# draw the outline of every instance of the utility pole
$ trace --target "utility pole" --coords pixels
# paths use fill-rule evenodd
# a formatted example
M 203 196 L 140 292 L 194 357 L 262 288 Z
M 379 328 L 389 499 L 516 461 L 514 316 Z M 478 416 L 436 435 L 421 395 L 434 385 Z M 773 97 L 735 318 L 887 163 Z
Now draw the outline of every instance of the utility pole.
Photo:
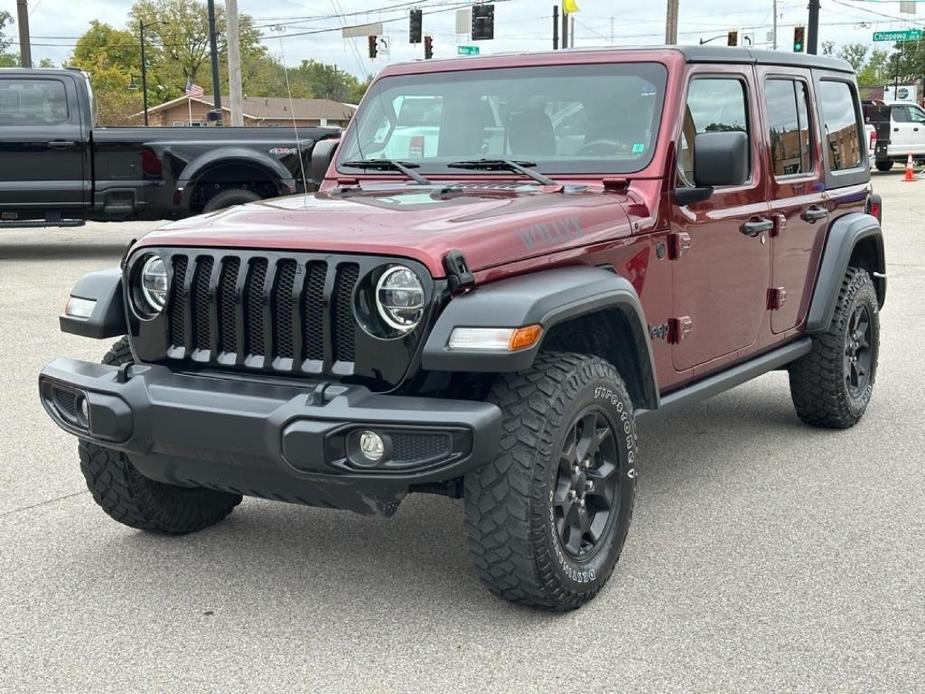
M 562 15 L 562 39 L 561 44 L 563 49 L 568 48 L 569 44 L 568 37 L 569 39 L 569 17 L 568 13 L 563 10 Z
M 819 22 L 820 0 L 809 0 L 808 8 L 809 12 L 807 32 L 807 53 L 811 55 L 817 54 L 818 46 Z
M 772 40 L 772 44 L 773 50 L 778 50 L 778 17 L 777 0 L 773 0 L 773 17 Z
M 240 51 L 240 44 L 237 0 L 225 0 L 227 35 L 228 59 L 231 126 L 244 126 L 243 115 L 242 77 Z
M 145 25 L 143 21 L 139 21 L 140 46 L 141 50 L 141 87 L 143 95 L 144 127 L 149 125 L 147 85 L 146 72 L 145 37 Z
M 19 28 L 20 58 L 21 66 L 27 68 L 32 68 L 30 35 L 29 26 L 28 0 L 17 0 L 17 12 Z
M 214 109 L 217 115 L 216 125 L 222 125 L 221 85 L 220 81 L 215 13 L 214 0 L 208 0 L 208 16 L 212 73 Z
M 553 41 L 553 50 L 559 50 L 559 6 L 554 4 L 553 9 L 553 33 L 552 37 Z
M 679 0 L 668 0 L 666 20 L 666 45 L 675 45 L 678 41 L 678 26 Z

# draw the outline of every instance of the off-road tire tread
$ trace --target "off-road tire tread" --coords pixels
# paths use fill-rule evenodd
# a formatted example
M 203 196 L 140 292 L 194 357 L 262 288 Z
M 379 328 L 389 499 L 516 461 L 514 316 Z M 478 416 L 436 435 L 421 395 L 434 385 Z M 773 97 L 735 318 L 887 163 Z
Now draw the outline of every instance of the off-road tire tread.
M 847 328 L 855 298 L 859 293 L 868 292 L 873 299 L 873 307 L 877 307 L 876 293 L 871 277 L 865 269 L 849 267 L 841 286 L 834 316 L 828 331 L 814 336 L 812 351 L 789 366 L 789 376 L 792 399 L 798 417 L 807 424 L 823 428 L 846 429 L 856 424 L 863 414 L 852 410 L 849 405 L 847 390 L 843 381 L 844 332 Z M 876 311 L 871 317 L 875 324 L 872 332 L 873 348 L 877 354 L 879 337 L 878 318 Z
M 539 354 L 532 369 L 498 378 L 488 398 L 502 409 L 503 421 L 498 455 L 492 461 L 465 476 L 465 521 L 470 551 L 478 576 L 492 593 L 512 603 L 553 611 L 572 610 L 591 600 L 606 582 L 618 559 L 619 553 L 592 592 L 575 593 L 563 588 L 554 571 L 552 554 L 546 551 L 548 536 L 543 525 L 534 517 L 537 510 L 542 514 L 546 507 L 542 486 L 533 481 L 545 472 L 545 460 L 552 446 L 567 404 L 583 385 L 596 378 L 606 379 L 627 404 L 631 402 L 623 380 L 613 366 L 600 358 L 573 353 L 544 352 Z M 628 524 L 618 545 L 622 548 Z M 564 397 L 555 397 L 560 390 Z
M 162 483 L 143 477 L 124 454 L 81 440 L 79 444 L 80 467 L 94 500 L 111 518 L 129 527 L 162 534 L 181 535 L 204 529 L 224 519 L 241 501 L 242 496 L 208 489 L 179 487 Z M 105 355 L 102 362 L 109 365 L 120 365 L 133 360 L 127 338 L 121 338 Z

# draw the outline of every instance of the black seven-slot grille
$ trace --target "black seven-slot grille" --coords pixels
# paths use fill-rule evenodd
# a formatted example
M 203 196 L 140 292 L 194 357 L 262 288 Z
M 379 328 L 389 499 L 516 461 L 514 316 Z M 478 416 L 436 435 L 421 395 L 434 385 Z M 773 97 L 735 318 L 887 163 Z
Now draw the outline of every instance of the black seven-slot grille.
M 168 342 L 167 357 L 232 367 L 321 374 L 338 364 L 343 375 L 350 374 L 355 360 L 356 324 L 353 314 L 353 296 L 360 274 L 360 264 L 348 260 L 315 257 L 191 251 L 171 253 L 172 278 L 167 313 Z

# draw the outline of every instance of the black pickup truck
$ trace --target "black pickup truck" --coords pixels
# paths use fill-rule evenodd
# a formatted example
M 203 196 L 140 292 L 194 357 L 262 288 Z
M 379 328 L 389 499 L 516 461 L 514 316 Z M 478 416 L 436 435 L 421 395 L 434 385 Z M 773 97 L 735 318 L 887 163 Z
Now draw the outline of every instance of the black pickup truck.
M 337 128 L 256 128 L 95 128 L 94 100 L 88 74 L 74 69 L 0 69 L 0 227 L 77 225 L 88 219 L 107 220 L 179 218 L 257 199 L 299 192 L 314 185 L 309 178 L 311 153 L 317 141 L 339 137 Z

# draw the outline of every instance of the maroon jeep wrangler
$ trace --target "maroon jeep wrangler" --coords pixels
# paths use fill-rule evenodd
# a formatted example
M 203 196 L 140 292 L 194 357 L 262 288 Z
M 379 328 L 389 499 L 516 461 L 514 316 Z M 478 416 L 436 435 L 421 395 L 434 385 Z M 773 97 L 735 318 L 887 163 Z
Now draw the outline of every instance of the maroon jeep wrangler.
M 554 610 L 575 609 L 598 593 L 614 569 L 628 532 L 638 473 L 636 421 L 697 402 L 774 369 L 788 369 L 796 414 L 811 425 L 843 429 L 859 422 L 870 400 L 877 368 L 879 323 L 886 287 L 879 200 L 871 191 L 858 93 L 850 66 L 830 58 L 738 49 L 699 47 L 581 51 L 422 62 L 389 67 L 375 81 L 337 148 L 319 143 L 312 166 L 327 171 L 320 193 L 259 202 L 171 224 L 130 247 L 120 268 L 91 274 L 77 282 L 61 320 L 62 330 L 95 338 L 123 336 L 99 364 L 58 358 L 40 373 L 40 398 L 55 423 L 79 438 L 81 467 L 95 499 L 111 517 L 132 527 L 169 534 L 194 532 L 222 520 L 246 495 L 389 516 L 407 494 L 424 491 L 463 499 L 472 558 L 482 582 L 506 600 Z

